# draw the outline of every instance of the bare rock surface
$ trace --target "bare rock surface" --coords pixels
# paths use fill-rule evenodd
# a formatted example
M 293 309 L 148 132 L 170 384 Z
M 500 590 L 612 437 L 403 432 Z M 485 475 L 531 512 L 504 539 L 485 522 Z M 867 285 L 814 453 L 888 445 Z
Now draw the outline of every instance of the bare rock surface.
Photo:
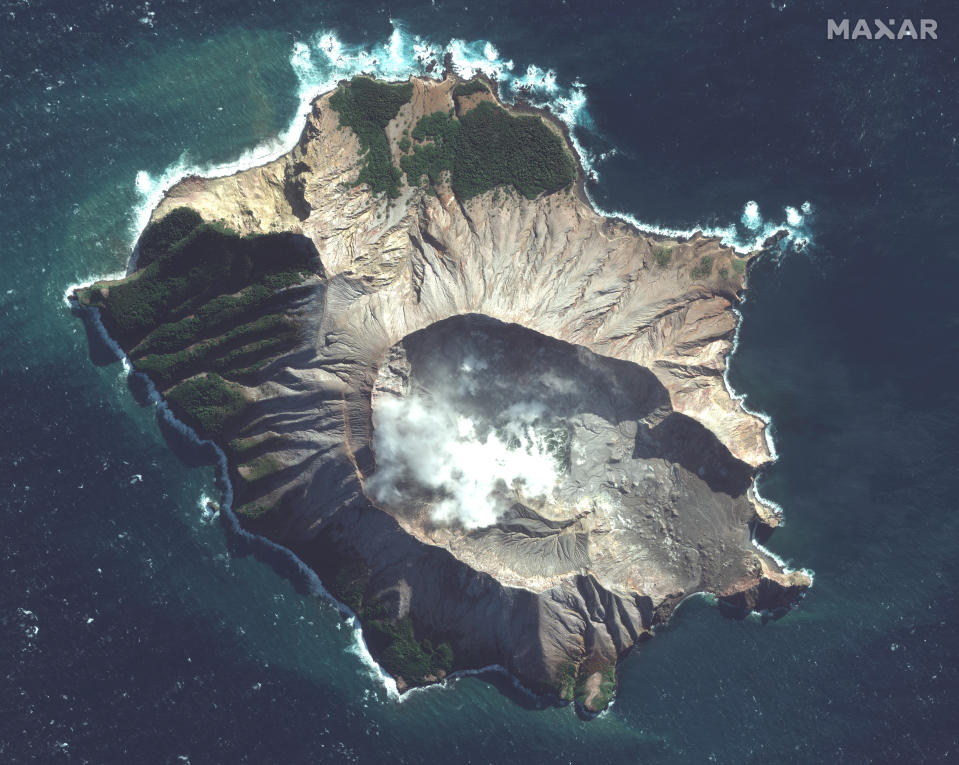
M 255 503 L 277 508 L 257 529 L 294 549 L 325 576 L 332 576 L 342 550 L 363 564 L 362 596 L 452 645 L 459 666 L 504 665 L 529 687 L 571 698 L 578 684 L 589 707 L 603 707 L 602 675 L 689 594 L 708 591 L 747 609 L 789 604 L 810 581 L 802 572 L 786 573 L 750 541 L 750 524 L 779 522 L 750 492 L 755 469 L 770 460 L 761 420 L 743 411 L 725 388 L 723 375 L 737 320 L 733 309 L 744 280 L 734 252 L 714 239 L 663 240 L 597 214 L 574 188 L 530 200 L 502 188 L 462 202 L 447 191 L 434 196 L 406 187 L 396 200 L 378 199 L 354 184 L 360 163 L 357 138 L 339 123 L 327 95 L 315 100 L 299 145 L 275 162 L 224 178 L 187 178 L 172 188 L 153 214 L 154 221 L 182 205 L 244 233 L 291 231 L 307 236 L 317 247 L 325 278 L 295 312 L 304 332 L 300 346 L 271 365 L 268 380 L 245 392 L 256 402 L 242 432 L 285 466 L 266 481 L 247 482 L 234 470 L 238 510 Z M 416 399 L 470 420 L 477 441 L 508 438 L 510 408 L 527 403 L 528 443 L 518 443 L 524 458 L 553 458 L 554 479 L 546 491 L 532 495 L 530 480 L 502 481 L 487 498 L 494 520 L 480 526 L 437 512 L 450 504 L 450 487 L 416 480 L 415 468 L 394 459 L 385 478 L 378 439 L 382 411 Z M 426 113 L 453 108 L 453 77 L 442 81 L 413 79 L 413 96 L 387 129 L 393 151 L 402 131 Z M 709 276 L 693 278 L 704 256 L 713 262 Z M 671 253 L 667 266 L 656 263 L 660 247 Z M 471 358 L 484 367 L 463 369 Z

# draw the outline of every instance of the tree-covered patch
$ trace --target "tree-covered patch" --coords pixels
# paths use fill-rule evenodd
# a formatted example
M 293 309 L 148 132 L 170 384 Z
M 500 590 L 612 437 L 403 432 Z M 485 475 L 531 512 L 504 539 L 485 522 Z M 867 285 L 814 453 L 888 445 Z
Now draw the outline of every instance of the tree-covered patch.
M 137 267 L 142 268 L 150 264 L 176 243 L 188 236 L 194 229 L 203 224 L 203 219 L 193 208 L 181 207 L 171 211 L 159 221 L 149 225 L 142 234 L 137 244 Z
M 401 157 L 401 164 L 410 185 L 419 185 L 425 175 L 433 184 L 438 183 L 443 172 L 449 171 L 452 190 L 463 201 L 499 186 L 512 186 L 529 199 L 561 188 L 575 180 L 575 166 L 560 137 L 547 127 L 539 118 L 527 116 L 514 117 L 504 109 L 489 102 L 483 102 L 458 119 L 446 112 L 436 112 L 421 118 L 411 133 L 415 143 L 412 154 Z
M 416 143 L 411 155 L 401 157 L 400 161 L 407 178 L 407 183 L 412 186 L 419 185 L 424 175 L 434 184 L 439 183 L 441 174 L 452 169 L 454 155 L 457 149 L 457 140 L 461 124 L 447 112 L 439 111 L 423 117 L 418 121 L 411 134 Z
M 434 635 L 417 635 L 417 631 L 410 617 L 394 618 L 395 606 L 371 596 L 370 569 L 358 552 L 334 537 L 321 534 L 317 539 L 294 549 L 298 556 L 318 573 L 330 594 L 353 611 L 360 620 L 366 642 L 372 654 L 386 671 L 394 676 L 401 677 L 410 685 L 418 685 L 430 682 L 443 673 L 449 673 L 455 666 L 454 653 L 450 644 Z
M 385 130 L 387 125 L 396 115 L 402 105 L 408 102 L 412 94 L 412 83 L 387 84 L 364 77 L 355 77 L 352 81 L 341 86 L 330 98 L 330 106 L 339 113 L 339 122 L 341 126 L 349 127 L 356 135 L 364 152 L 363 163 L 357 180 L 358 184 L 368 184 L 374 196 L 385 192 L 390 199 L 399 196 L 400 172 L 393 163 Z
M 380 664 L 392 675 L 401 677 L 409 684 L 428 682 L 427 678 L 435 678 L 438 672 L 449 673 L 453 666 L 453 652 L 449 643 L 443 642 L 434 647 L 429 639 L 418 640 L 415 635 L 413 624 L 409 618 L 393 620 L 368 618 L 368 615 L 361 614 L 365 635 L 370 648 L 377 657 Z
M 270 454 L 265 454 L 244 465 L 240 466 L 241 473 L 248 482 L 258 481 L 271 475 L 279 471 L 284 467 L 280 460 Z
M 581 669 L 575 690 L 575 701 L 590 711 L 599 711 L 605 709 L 613 699 L 616 687 L 616 672 L 615 663 L 598 670 L 601 675 L 595 694 L 590 696 L 589 680 L 594 672 L 590 670 Z
M 539 118 L 531 116 L 514 116 L 498 105 L 484 101 L 457 119 L 449 112 L 440 111 L 421 117 L 409 135 L 404 134 L 397 144 L 401 152 L 400 165 L 409 185 L 418 186 L 426 176 L 433 186 L 440 182 L 442 174 L 449 171 L 452 189 L 462 201 L 499 186 L 512 186 L 529 199 L 563 188 L 576 179 L 576 166 L 562 139 Z M 353 129 L 364 152 L 363 163 L 357 179 L 358 184 L 368 184 L 374 194 L 386 193 L 391 199 L 398 196 L 402 174 L 393 161 L 385 128 L 412 95 L 412 84 L 386 84 L 364 77 L 357 77 L 339 88 L 330 98 L 330 106 L 338 112 L 340 125 Z M 479 79 L 457 85 L 452 92 L 456 97 L 489 90 Z
M 459 84 L 454 88 L 453 93 L 454 97 L 467 97 L 478 93 L 489 92 L 489 89 L 483 81 L 478 78 L 475 78 L 467 82 Z
M 538 118 L 530 116 L 512 116 L 505 109 L 486 101 L 462 115 L 452 170 L 452 187 L 458 198 L 465 200 L 498 186 L 511 185 L 530 200 L 542 194 L 560 189 L 574 181 L 576 173 L 575 164 L 563 144 L 562 139 Z
M 225 380 L 217 374 L 213 373 L 194 377 L 179 384 L 166 393 L 166 398 L 173 411 L 188 425 L 206 436 L 217 438 L 247 407 L 247 401 L 238 385 Z
M 242 409 L 244 400 L 238 382 L 249 382 L 267 363 L 295 345 L 298 329 L 285 313 L 291 294 L 282 290 L 300 282 L 320 267 L 310 241 L 290 234 L 241 236 L 220 226 L 202 223 L 194 211 L 181 208 L 146 228 L 139 243 L 140 251 L 149 253 L 149 263 L 130 276 L 115 282 L 100 282 L 77 292 L 81 304 L 99 306 L 105 327 L 130 356 L 135 371 L 147 374 L 164 394 L 176 415 L 210 438 L 220 435 Z
M 576 685 L 578 670 L 577 665 L 571 661 L 566 661 L 560 667 L 556 675 L 554 689 L 556 693 L 561 699 L 568 700 L 573 700 L 575 696 Z
M 210 339 L 170 353 L 142 355 L 134 359 L 134 369 L 148 374 L 159 388 L 165 389 L 176 381 L 201 371 L 216 371 L 229 377 L 235 377 L 236 373 L 264 357 L 274 355 L 295 340 L 296 326 L 282 314 L 267 314 Z
M 131 349 L 162 325 L 192 316 L 198 317 L 204 306 L 217 297 L 239 293 L 256 284 L 271 293 L 300 281 L 317 267 L 314 250 L 304 238 L 289 234 L 267 234 L 242 237 L 215 224 L 202 224 L 171 246 L 146 267 L 117 282 L 99 282 L 77 293 L 81 303 L 101 306 L 104 323 L 111 335 L 126 349 Z M 199 325 L 187 323 L 175 328 L 163 328 L 162 333 L 183 333 L 184 340 L 194 336 L 203 325 L 202 319 Z M 251 299 L 265 296 L 262 291 L 254 294 Z M 101 295 L 105 287 L 107 298 Z

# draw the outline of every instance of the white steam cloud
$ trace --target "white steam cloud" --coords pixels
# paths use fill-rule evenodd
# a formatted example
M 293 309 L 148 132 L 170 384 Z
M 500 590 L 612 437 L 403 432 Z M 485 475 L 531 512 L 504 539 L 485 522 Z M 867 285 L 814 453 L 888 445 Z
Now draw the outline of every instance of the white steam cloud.
M 376 404 L 374 441 L 378 468 L 366 487 L 376 501 L 395 506 L 407 506 L 421 499 L 431 499 L 430 516 L 435 523 L 457 524 L 470 529 L 492 526 L 516 499 L 549 498 L 558 478 L 556 462 L 548 450 L 545 438 L 534 429 L 533 423 L 544 414 L 544 405 L 532 401 L 513 404 L 497 420 L 506 420 L 506 425 L 481 433 L 475 421 L 434 400 L 412 396 L 402 399 L 385 397 Z

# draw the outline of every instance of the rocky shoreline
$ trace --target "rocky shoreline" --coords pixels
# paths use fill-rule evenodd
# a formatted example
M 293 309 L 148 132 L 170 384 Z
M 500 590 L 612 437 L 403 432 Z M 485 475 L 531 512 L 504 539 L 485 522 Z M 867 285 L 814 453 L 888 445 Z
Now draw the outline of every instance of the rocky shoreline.
M 774 527 L 779 519 L 750 492 L 755 471 L 770 460 L 761 422 L 730 397 L 723 380 L 748 260 L 710 238 L 663 239 L 595 214 L 581 191 L 582 167 L 569 184 L 530 197 L 501 184 L 464 199 L 456 196 L 458 165 L 436 165 L 426 184 L 400 183 L 394 198 L 376 195 L 355 180 L 376 158 L 325 95 L 317 99 L 294 151 L 267 164 L 220 179 L 187 178 L 171 188 L 154 212 L 128 279 L 78 290 L 79 303 L 99 307 L 137 369 L 151 375 L 175 411 L 183 406 L 187 421 L 226 453 L 241 524 L 292 550 L 319 574 L 327 588 L 359 615 L 370 650 L 403 687 L 434 682 L 454 671 L 499 664 L 535 692 L 554 694 L 596 712 L 613 698 L 616 662 L 691 594 L 706 591 L 741 610 L 788 607 L 811 582 L 803 572 L 787 572 L 749 541 L 755 525 Z M 367 488 L 385 473 L 376 437 L 382 398 L 449 400 L 490 429 L 514 392 L 535 390 L 547 367 L 568 393 L 558 399 L 543 386 L 537 395 L 551 406 L 529 427 L 562 429 L 578 459 L 566 459 L 548 499 L 525 496 L 520 485 L 498 487 L 503 505 L 494 524 L 481 527 L 435 521 L 436 497 L 416 494 L 416 512 Z M 411 79 L 409 95 L 382 128 L 393 168 L 436 158 L 442 139 L 422 131 L 423 118 L 440 113 L 455 132 L 458 80 L 449 74 L 443 80 Z M 214 277 L 204 291 L 157 301 L 155 324 L 136 325 L 118 311 L 124 296 L 153 278 L 165 296 L 179 262 L 191 263 L 211 251 L 224 253 L 236 281 L 218 293 Z M 457 359 L 466 337 L 477 337 L 475 351 L 507 358 L 496 375 L 481 378 L 482 398 L 450 390 L 430 371 Z M 154 266 L 142 258 L 145 242 L 175 214 L 188 223 L 168 236 Z M 207 416 L 212 396 L 229 416 Z M 224 306 L 235 313 L 215 323 Z M 536 355 L 543 367 L 523 366 Z

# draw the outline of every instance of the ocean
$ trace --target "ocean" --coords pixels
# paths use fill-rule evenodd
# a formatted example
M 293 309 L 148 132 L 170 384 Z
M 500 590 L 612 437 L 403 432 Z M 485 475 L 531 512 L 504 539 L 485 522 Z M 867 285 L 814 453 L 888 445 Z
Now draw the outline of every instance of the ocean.
M 959 216 L 959 8 L 954 3 L 812 2 L 502 2 L 226 2 L 1 0 L 0 5 L 0 504 L 0 760 L 7 762 L 288 762 L 429 763 L 946 762 L 959 758 L 959 393 L 954 383 L 959 369 L 959 246 L 954 232 Z M 615 704 L 593 721 L 529 695 L 499 674 L 471 676 L 395 699 L 365 655 L 353 626 L 293 561 L 206 510 L 206 499 L 222 496 L 215 456 L 172 426 L 91 328 L 64 300 L 70 286 L 124 269 L 134 238 L 165 187 L 187 172 L 228 173 L 278 155 L 296 139 L 308 98 L 360 70 L 402 79 L 449 53 L 458 69 L 498 76 L 504 96 L 548 105 L 572 128 L 597 207 L 664 232 L 702 228 L 743 249 L 781 226 L 791 232 L 787 248 L 752 267 L 729 383 L 750 408 L 767 415 L 778 460 L 758 478 L 762 495 L 782 506 L 787 521 L 765 544 L 790 564 L 815 571 L 815 587 L 782 619 L 732 618 L 704 599 L 687 600 L 658 635 L 621 662 Z M 826 40 L 826 19 L 934 17 L 939 40 Z

